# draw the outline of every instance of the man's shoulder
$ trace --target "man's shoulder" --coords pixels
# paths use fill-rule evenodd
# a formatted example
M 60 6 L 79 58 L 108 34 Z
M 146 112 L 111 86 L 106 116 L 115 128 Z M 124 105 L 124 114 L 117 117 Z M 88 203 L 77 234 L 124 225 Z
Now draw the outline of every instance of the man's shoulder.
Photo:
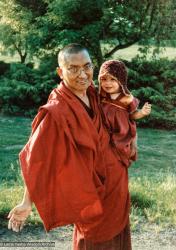
M 65 104 L 65 100 L 64 102 L 62 95 L 59 93 L 58 88 L 54 88 L 49 95 L 48 99 L 46 104 L 43 105 L 39 108 L 44 108 L 48 110 L 48 111 L 52 111 L 52 110 L 57 108 L 58 110 L 59 108 L 58 113 L 61 108 L 62 110 Z
M 51 115 L 51 118 L 53 118 L 58 121 L 63 117 L 64 117 L 64 113 L 66 113 L 66 109 L 65 104 L 63 100 L 51 100 L 49 101 L 44 105 L 40 107 L 39 111 L 45 111 L 43 112 L 47 113 Z
M 54 103 L 58 103 L 61 99 L 62 101 L 62 97 L 60 93 L 59 94 L 59 90 L 57 87 L 53 89 L 49 95 L 47 103 L 51 102 Z
M 95 98 L 99 97 L 98 96 L 98 87 L 96 86 L 92 83 L 88 88 L 89 97 L 94 99 Z

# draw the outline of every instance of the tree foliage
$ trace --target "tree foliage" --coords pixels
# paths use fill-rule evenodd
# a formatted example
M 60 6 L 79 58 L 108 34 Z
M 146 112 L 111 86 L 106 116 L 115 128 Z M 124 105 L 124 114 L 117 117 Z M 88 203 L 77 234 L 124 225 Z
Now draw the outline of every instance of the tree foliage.
M 105 58 L 111 57 L 117 50 L 125 48 L 137 42 L 145 42 L 152 39 L 159 43 L 164 40 L 169 39 L 175 39 L 174 29 L 176 24 L 176 17 L 175 12 L 176 8 L 176 4 L 174 0 L 146 0 L 142 1 L 138 0 L 91 0 L 87 1 L 81 0 L 41 0 L 37 1 L 31 0 L 24 1 L 20 0 L 2 0 L 0 8 L 1 22 L 0 26 L 1 32 L 0 39 L 6 48 L 12 51 L 17 51 L 20 55 L 22 63 L 24 60 L 26 53 L 33 55 L 35 54 L 41 57 L 45 55 L 55 56 L 62 46 L 71 42 L 77 42 L 81 43 L 89 48 L 96 65 L 99 66 Z
M 0 2 L 0 13 L 1 17 L 0 22 L 0 41 L 4 47 L 4 53 L 10 53 L 13 55 L 15 52 L 19 54 L 22 63 L 24 63 L 26 58 L 27 54 L 30 54 L 32 51 L 32 47 L 30 41 L 31 37 L 31 32 L 33 27 L 32 22 L 32 13 L 28 10 L 17 4 L 12 0 L 6 1 L 8 0 L 4 0 Z

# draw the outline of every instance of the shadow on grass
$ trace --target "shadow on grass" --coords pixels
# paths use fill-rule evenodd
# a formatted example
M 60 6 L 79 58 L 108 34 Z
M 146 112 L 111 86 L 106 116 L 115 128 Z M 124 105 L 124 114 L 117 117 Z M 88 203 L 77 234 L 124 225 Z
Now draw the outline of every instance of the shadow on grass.
M 131 192 L 131 202 L 133 207 L 143 210 L 147 208 L 150 208 L 156 205 L 156 201 L 152 199 L 146 195 L 142 193 L 136 192 Z

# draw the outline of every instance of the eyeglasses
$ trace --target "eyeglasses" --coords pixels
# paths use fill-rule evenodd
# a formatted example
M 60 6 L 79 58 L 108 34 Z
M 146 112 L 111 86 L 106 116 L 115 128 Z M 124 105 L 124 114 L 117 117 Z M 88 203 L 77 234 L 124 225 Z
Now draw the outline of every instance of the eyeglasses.
M 82 70 L 86 73 L 88 73 L 93 69 L 93 65 L 90 63 L 88 64 L 84 65 L 86 66 L 81 67 L 77 66 L 73 66 L 67 69 L 71 74 L 73 74 L 80 75 Z

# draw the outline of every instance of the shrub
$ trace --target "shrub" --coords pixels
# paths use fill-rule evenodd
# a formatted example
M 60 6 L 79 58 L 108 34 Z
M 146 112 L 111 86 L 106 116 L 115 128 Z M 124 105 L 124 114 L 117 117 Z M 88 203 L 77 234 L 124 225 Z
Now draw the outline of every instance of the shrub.
M 0 61 L 0 75 L 3 75 L 6 71 L 10 69 L 10 64 L 8 63 L 6 63 L 2 61 Z
M 55 77 L 55 73 L 51 72 L 45 75 L 41 74 L 40 70 L 30 68 L 24 64 L 13 63 L 8 72 L 4 76 L 0 78 L 0 108 L 1 112 L 6 113 L 20 115 L 24 115 L 33 116 L 37 111 L 38 107 L 46 102 L 49 93 L 56 84 Z
M 132 92 L 140 101 L 140 107 L 147 101 L 152 104 L 152 112 L 150 116 L 138 121 L 139 126 L 146 126 L 148 127 L 159 128 L 176 129 L 176 108 L 175 110 L 176 102 L 176 89 L 175 85 L 176 79 L 176 71 L 175 73 L 176 62 L 165 59 L 156 60 L 150 61 L 144 60 L 136 56 L 131 62 L 125 62 L 129 70 L 128 80 L 129 84 L 129 88 Z
M 124 61 L 128 68 L 128 82 L 129 88 L 132 92 L 140 101 L 140 107 L 147 101 L 152 104 L 152 112 L 150 116 L 138 121 L 139 126 L 158 128 L 176 129 L 176 89 L 175 85 L 176 79 L 176 62 L 164 59 L 148 61 L 139 57 L 135 57 L 131 62 Z M 0 108 L 1 112 L 13 114 L 21 114 L 29 116 L 33 116 L 37 111 L 38 107 L 46 102 L 50 92 L 57 84 L 60 80 L 56 74 L 54 60 L 46 58 L 42 62 L 39 69 L 33 69 L 31 64 L 29 66 L 17 63 L 13 63 L 3 76 L 0 77 Z

